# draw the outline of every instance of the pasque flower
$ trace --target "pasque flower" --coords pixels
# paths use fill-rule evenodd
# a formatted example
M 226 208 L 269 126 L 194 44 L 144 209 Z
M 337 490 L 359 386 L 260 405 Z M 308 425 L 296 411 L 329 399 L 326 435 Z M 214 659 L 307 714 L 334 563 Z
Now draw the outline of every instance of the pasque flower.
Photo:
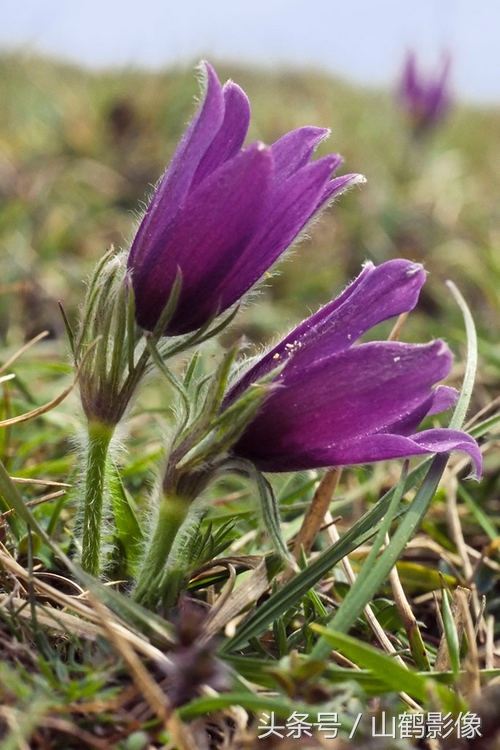
M 315 127 L 303 127 L 286 134 L 269 147 L 257 141 L 243 147 L 250 121 L 249 101 L 242 89 L 232 82 L 221 85 L 213 68 L 206 62 L 203 66 L 206 88 L 200 109 L 185 133 L 151 200 L 133 241 L 128 260 L 135 297 L 137 323 L 147 330 L 152 330 L 168 300 L 176 277 L 181 277 L 180 293 L 175 311 L 166 327 L 165 334 L 178 335 L 196 330 L 230 307 L 248 291 L 296 238 L 315 214 L 348 186 L 361 179 L 360 175 L 346 175 L 332 179 L 332 174 L 343 161 L 333 153 L 311 162 L 312 152 L 329 131 Z
M 451 352 L 443 341 L 436 340 L 426 344 L 412 344 L 386 340 L 356 343 L 363 334 L 380 322 L 414 308 L 426 275 L 421 265 L 400 259 L 386 262 L 377 267 L 368 262 L 360 274 L 340 296 L 300 325 L 240 377 L 225 397 L 223 408 L 230 406 L 250 386 L 281 365 L 268 397 L 233 447 L 235 455 L 251 460 L 261 471 L 291 471 L 330 466 L 368 463 L 380 460 L 457 450 L 469 453 L 478 476 L 481 470 L 481 455 L 475 441 L 464 432 L 443 428 L 417 430 L 424 417 L 444 411 L 455 402 L 458 393 L 452 388 L 436 384 L 448 375 L 452 362 Z
M 411 52 L 407 55 L 398 90 L 398 100 L 409 118 L 416 135 L 422 133 L 440 121 L 450 107 L 451 101 L 449 86 L 450 58 L 446 56 L 438 74 L 426 77 L 419 71 L 415 54 Z

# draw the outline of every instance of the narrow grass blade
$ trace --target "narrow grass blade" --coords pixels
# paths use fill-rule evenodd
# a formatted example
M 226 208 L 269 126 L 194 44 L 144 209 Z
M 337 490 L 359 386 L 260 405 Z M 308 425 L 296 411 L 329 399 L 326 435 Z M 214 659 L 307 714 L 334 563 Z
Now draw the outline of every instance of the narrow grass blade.
M 448 456 L 444 454 L 435 457 L 423 483 L 400 523 L 389 544 L 379 557 L 374 565 L 367 560 L 356 582 L 349 591 L 341 607 L 332 618 L 329 627 L 333 630 L 345 633 L 352 625 L 367 603 L 371 600 L 387 577 L 421 522 L 426 513 L 433 498 L 447 462 Z M 326 658 L 330 650 L 329 642 L 324 638 L 319 640 L 310 656 L 317 659 Z
M 337 650 L 361 668 L 366 669 L 377 676 L 378 680 L 387 687 L 390 691 L 407 693 L 420 703 L 426 703 L 429 694 L 428 685 L 428 679 L 422 675 L 401 665 L 389 655 L 344 633 L 336 632 L 321 626 L 314 624 L 310 626 L 319 633 L 328 643 L 329 648 Z M 447 689 L 442 686 L 434 685 L 435 689 L 444 693 Z
M 320 554 L 307 568 L 296 574 L 293 578 L 271 595 L 269 599 L 260 605 L 238 629 L 235 635 L 222 645 L 221 652 L 228 653 L 241 647 L 253 637 L 258 637 L 264 632 L 268 625 L 292 607 L 297 607 L 304 596 L 345 556 L 366 542 L 376 534 L 379 525 L 394 497 L 394 487 L 343 535 L 340 540 Z M 405 492 L 412 488 L 422 477 L 429 466 L 431 460 L 426 460 L 409 474 L 404 485 Z M 408 509 L 402 509 L 397 513 L 406 513 Z

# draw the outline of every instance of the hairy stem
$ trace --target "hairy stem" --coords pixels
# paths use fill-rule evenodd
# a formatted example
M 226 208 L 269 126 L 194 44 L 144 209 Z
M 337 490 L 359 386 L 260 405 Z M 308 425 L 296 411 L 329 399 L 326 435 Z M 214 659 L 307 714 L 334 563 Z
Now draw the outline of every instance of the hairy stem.
M 190 500 L 174 494 L 165 493 L 162 497 L 158 511 L 158 515 L 154 532 L 141 565 L 133 598 L 142 605 L 150 607 L 158 603 L 163 598 L 160 585 L 164 572 L 168 557 L 177 534 L 188 514 L 191 504 Z
M 104 498 L 106 490 L 106 478 L 108 451 L 114 430 L 114 426 L 98 421 L 88 421 L 88 437 L 83 504 L 82 549 L 81 565 L 84 570 L 94 576 L 98 576 L 100 571 L 101 539 L 101 533 Z

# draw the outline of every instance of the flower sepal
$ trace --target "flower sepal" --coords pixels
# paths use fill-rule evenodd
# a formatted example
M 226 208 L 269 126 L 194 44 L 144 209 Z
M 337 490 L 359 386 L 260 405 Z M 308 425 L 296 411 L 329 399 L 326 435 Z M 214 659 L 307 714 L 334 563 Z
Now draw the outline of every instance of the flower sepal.
M 185 578 L 188 567 L 183 559 L 190 544 L 189 539 L 199 539 L 199 527 L 207 511 L 203 496 L 208 486 L 224 475 L 236 474 L 253 482 L 257 490 L 258 506 L 257 511 L 281 559 L 290 559 L 280 528 L 278 506 L 270 484 L 252 463 L 231 454 L 231 448 L 274 388 L 273 381 L 282 367 L 276 368 L 247 390 L 226 410 L 220 410 L 239 346 L 227 352 L 215 374 L 208 378 L 203 376 L 198 354 L 194 355 L 187 369 L 183 382 L 177 381 L 171 371 L 158 359 L 162 371 L 178 391 L 184 410 L 177 433 L 173 439 L 156 504 L 156 510 L 144 558 L 139 569 L 135 593 L 136 600 L 145 605 L 167 607 L 173 604 Z
M 186 411 L 172 444 L 163 488 L 176 491 L 183 482 L 183 476 L 188 476 L 209 466 L 218 466 L 230 453 L 232 447 L 263 405 L 276 386 L 274 382 L 282 368 L 282 364 L 272 369 L 248 388 L 226 409 L 221 408 L 232 372 L 234 361 L 240 347 L 236 346 L 227 352 L 214 374 L 207 378 L 192 373 L 198 366 L 198 358 L 195 356 L 184 383 L 175 382 Z M 172 373 L 166 373 L 171 380 Z
M 135 322 L 134 294 L 128 278 L 125 254 L 112 249 L 101 260 L 90 279 L 76 337 L 67 325 L 75 366 L 79 372 L 79 384 L 82 407 L 89 423 L 94 422 L 115 426 L 119 423 L 145 370 L 148 358 L 143 332 Z

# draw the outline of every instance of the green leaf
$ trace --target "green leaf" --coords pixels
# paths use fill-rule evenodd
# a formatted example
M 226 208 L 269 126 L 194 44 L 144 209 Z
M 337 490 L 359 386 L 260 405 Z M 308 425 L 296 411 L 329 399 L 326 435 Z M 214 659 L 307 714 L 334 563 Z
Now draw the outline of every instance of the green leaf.
M 461 429 L 464 422 L 472 394 L 476 375 L 478 358 L 477 351 L 477 336 L 473 319 L 469 309 L 463 297 L 453 282 L 448 281 L 447 285 L 450 289 L 457 303 L 461 310 L 464 320 L 467 342 L 467 353 L 464 377 L 460 395 L 449 424 L 450 429 Z
M 442 597 L 442 615 L 444 632 L 449 659 L 449 663 L 454 674 L 458 674 L 460 667 L 460 641 L 456 625 L 451 607 L 450 596 L 449 592 L 443 588 Z
M 349 591 L 341 606 L 334 615 L 330 623 L 331 629 L 346 633 L 356 619 L 384 582 L 426 513 L 432 500 L 448 459 L 447 453 L 434 458 L 425 479 L 415 497 L 406 512 L 390 542 L 374 563 L 373 559 L 381 545 L 374 545 L 371 550 L 356 581 Z M 326 658 L 330 650 L 329 643 L 325 640 L 320 640 L 313 649 L 312 656 L 316 658 Z
M 319 633 L 329 644 L 329 649 L 333 648 L 341 653 L 359 667 L 367 670 L 377 677 L 381 684 L 387 689 L 398 693 L 403 692 L 408 694 L 420 703 L 426 703 L 428 696 L 428 680 L 423 676 L 401 665 L 390 656 L 383 652 L 344 633 L 335 632 L 328 628 L 313 623 L 312 629 Z M 441 686 L 436 686 L 437 690 L 442 690 Z
M 243 646 L 251 638 L 260 636 L 271 622 L 282 615 L 291 608 L 299 606 L 301 600 L 341 559 L 366 542 L 377 533 L 378 526 L 394 497 L 395 488 L 392 488 L 364 515 L 333 545 L 320 554 L 308 567 L 298 573 L 289 581 L 275 592 L 250 615 L 237 630 L 234 636 L 226 641 L 221 648 L 221 653 L 228 653 Z M 430 463 L 429 458 L 414 469 L 408 476 L 404 485 L 404 492 L 421 480 Z M 411 506 L 400 509 L 399 513 L 406 514 Z
M 429 566 L 403 560 L 397 563 L 397 569 L 404 587 L 406 591 L 417 594 L 418 593 L 429 592 L 441 589 L 444 580 L 448 586 L 453 587 L 459 583 L 458 579 L 454 576 L 444 574 L 434 567 Z
M 128 573 L 132 574 L 135 568 L 142 550 L 143 533 L 136 514 L 132 498 L 128 494 L 114 462 L 110 468 L 109 486 L 116 531 L 116 536 L 125 555 L 125 566 Z
M 289 698 L 269 696 L 242 690 L 199 698 L 180 708 L 177 713 L 184 722 L 232 706 L 240 706 L 249 711 L 262 714 L 274 712 L 275 716 L 286 720 L 294 712 L 307 715 L 310 722 L 317 721 L 318 709 L 308 704 L 298 702 Z M 344 731 L 351 731 L 354 721 L 352 716 L 338 712 L 338 720 Z
M 498 528 L 475 501 L 472 496 L 463 485 L 459 485 L 457 489 L 459 497 L 465 504 L 473 516 L 475 520 L 481 527 L 485 533 L 489 538 L 491 542 L 495 542 L 498 538 Z

